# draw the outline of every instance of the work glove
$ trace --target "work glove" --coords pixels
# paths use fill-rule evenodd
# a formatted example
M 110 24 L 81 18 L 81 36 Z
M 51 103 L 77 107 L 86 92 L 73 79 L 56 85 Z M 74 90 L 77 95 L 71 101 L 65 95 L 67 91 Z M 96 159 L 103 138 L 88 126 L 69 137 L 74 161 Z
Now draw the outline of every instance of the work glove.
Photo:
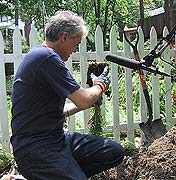
M 104 71 L 103 69 L 102 75 L 101 73 L 98 77 L 93 73 L 91 73 L 90 76 L 92 80 L 93 84 L 93 86 L 95 85 L 99 85 L 101 88 L 103 93 L 104 92 L 105 92 L 106 89 L 108 89 L 110 82 L 110 75 L 108 66 L 105 66 Z

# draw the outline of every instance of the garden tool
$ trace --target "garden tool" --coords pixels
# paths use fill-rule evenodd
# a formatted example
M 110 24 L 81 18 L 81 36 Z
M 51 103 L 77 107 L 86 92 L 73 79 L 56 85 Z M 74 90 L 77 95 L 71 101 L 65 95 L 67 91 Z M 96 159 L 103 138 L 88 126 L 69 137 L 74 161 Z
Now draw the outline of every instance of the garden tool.
M 150 100 L 149 93 L 147 88 L 146 81 L 144 73 L 142 69 L 138 69 L 143 92 L 147 106 L 148 112 L 148 120 L 140 123 L 139 126 L 143 132 L 145 136 L 148 143 L 152 143 L 154 140 L 159 138 L 165 134 L 166 134 L 167 131 L 165 126 L 163 123 L 161 118 L 160 118 L 153 120 L 153 116 L 152 107 Z M 125 29 L 124 32 L 124 37 L 125 39 L 133 49 L 134 57 L 135 60 L 140 61 L 140 59 L 137 47 L 139 39 L 139 36 L 137 28 L 132 28 L 128 29 Z M 130 34 L 132 34 L 133 35 L 132 38 L 136 40 L 130 40 Z M 134 36 L 134 33 L 135 34 L 137 35 Z

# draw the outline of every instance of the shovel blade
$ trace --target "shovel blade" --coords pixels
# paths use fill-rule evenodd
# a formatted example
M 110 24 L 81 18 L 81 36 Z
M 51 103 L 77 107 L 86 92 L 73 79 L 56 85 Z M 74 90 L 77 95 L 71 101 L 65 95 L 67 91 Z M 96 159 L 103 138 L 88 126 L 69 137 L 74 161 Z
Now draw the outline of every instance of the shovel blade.
M 139 126 L 143 132 L 145 136 L 148 143 L 152 143 L 155 140 L 161 137 L 166 134 L 167 131 L 165 126 L 162 121 L 160 117 L 159 119 L 158 119 L 151 121 L 143 122 L 139 124 Z

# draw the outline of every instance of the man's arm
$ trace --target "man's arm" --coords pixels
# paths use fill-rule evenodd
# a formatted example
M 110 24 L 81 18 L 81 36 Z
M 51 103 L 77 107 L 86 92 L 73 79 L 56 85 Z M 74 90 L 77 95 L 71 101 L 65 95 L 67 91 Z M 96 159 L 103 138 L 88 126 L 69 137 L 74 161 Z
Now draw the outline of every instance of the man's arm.
M 92 106 L 92 104 L 94 104 L 102 93 L 102 92 L 101 88 L 97 85 L 94 86 L 86 89 L 82 88 L 82 87 L 77 90 L 67 97 L 74 103 L 69 103 L 65 105 L 64 110 L 65 113 L 69 112 L 69 115 L 71 115 L 84 109 L 86 109 Z
M 82 110 L 83 109 L 78 108 L 73 102 L 69 103 L 66 103 L 64 107 L 64 111 L 65 117 L 68 117 Z
M 106 89 L 109 85 L 110 81 L 109 80 L 109 72 L 108 67 L 105 67 L 103 72 L 99 77 L 95 76 L 92 72 L 91 77 L 93 82 L 93 86 L 89 88 L 85 88 L 87 89 L 81 87 L 77 90 L 68 96 L 68 97 L 73 103 L 74 104 L 70 105 L 64 107 L 64 111 L 66 115 L 67 116 L 71 115 L 81 110 L 86 109 L 92 106 L 102 94 L 103 93 L 104 93 Z

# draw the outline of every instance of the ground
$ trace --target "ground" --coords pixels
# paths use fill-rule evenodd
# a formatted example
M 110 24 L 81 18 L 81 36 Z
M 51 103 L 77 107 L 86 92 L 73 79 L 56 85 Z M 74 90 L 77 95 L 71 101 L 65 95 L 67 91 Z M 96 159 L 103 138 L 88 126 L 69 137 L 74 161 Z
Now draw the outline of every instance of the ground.
M 142 145 L 130 155 L 126 155 L 123 162 L 117 167 L 113 168 L 103 174 L 105 175 L 99 175 L 99 177 L 95 177 L 91 179 L 93 180 L 97 180 L 95 179 L 102 180 L 176 180 L 176 126 L 175 126 L 169 130 L 166 134 L 159 139 L 155 140 L 152 144 L 148 145 Z
M 159 139 L 155 140 L 152 144 L 148 145 L 142 145 L 137 149 L 130 154 L 131 155 L 126 155 L 123 162 L 117 167 L 111 169 L 107 171 L 92 178 L 90 179 L 93 180 L 176 180 L 176 126 L 174 126 L 163 136 Z

